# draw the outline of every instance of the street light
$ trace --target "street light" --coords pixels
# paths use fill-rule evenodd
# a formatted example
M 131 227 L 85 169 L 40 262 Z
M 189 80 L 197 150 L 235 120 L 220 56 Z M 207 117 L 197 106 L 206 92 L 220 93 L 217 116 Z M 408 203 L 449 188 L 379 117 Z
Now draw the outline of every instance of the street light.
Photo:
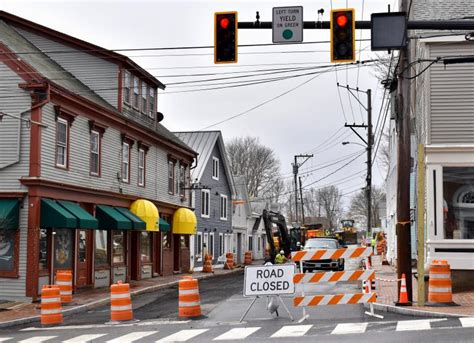
M 352 144 L 359 145 L 365 148 L 367 148 L 367 146 L 356 142 L 352 142 L 346 141 L 341 143 L 343 144 L 341 145 L 345 145 Z

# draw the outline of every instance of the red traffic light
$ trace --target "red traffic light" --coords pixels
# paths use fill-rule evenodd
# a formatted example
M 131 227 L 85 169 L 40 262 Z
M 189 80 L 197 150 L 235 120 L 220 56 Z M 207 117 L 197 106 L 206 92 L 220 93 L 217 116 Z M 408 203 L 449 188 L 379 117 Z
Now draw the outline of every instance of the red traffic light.
M 219 23 L 221 27 L 221 28 L 226 29 L 227 29 L 227 28 L 229 24 L 229 19 L 225 17 L 221 19 Z
M 348 23 L 348 19 L 346 15 L 342 14 L 338 16 L 337 17 L 336 21 L 338 26 L 343 27 Z

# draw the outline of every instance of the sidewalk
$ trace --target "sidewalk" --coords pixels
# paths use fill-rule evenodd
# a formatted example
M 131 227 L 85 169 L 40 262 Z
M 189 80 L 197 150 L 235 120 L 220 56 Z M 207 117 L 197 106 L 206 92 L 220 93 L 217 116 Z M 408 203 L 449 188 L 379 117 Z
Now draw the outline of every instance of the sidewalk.
M 396 312 L 405 314 L 439 316 L 451 316 L 455 315 L 466 316 L 474 316 L 474 291 L 469 291 L 453 294 L 453 301 L 460 306 L 443 307 L 421 306 L 417 306 L 417 280 L 413 277 L 413 296 L 414 304 L 410 307 L 406 307 L 394 306 L 394 301 L 398 300 L 397 289 L 397 282 L 376 281 L 377 304 L 379 309 L 391 312 Z M 393 280 L 397 279 L 397 275 L 395 266 L 385 265 L 381 265 L 381 256 L 372 256 L 372 263 L 373 267 L 376 272 L 376 278 Z M 423 311 L 427 313 L 418 313 L 418 311 Z M 428 288 L 428 282 L 424 286 Z
M 214 269 L 214 273 L 209 273 L 195 272 L 191 274 L 181 274 L 138 281 L 131 281 L 130 284 L 132 298 L 137 295 L 156 291 L 160 289 L 175 286 L 184 275 L 191 275 L 197 280 L 225 275 L 244 270 L 238 267 L 232 270 Z M 95 308 L 109 303 L 109 287 L 105 288 L 82 290 L 73 295 L 73 304 L 63 306 L 63 316 L 68 316 Z M 40 321 L 40 303 L 17 303 L 7 311 L 0 308 L 0 329 L 11 326 L 35 322 Z M 261 261 L 253 261 L 253 264 L 261 264 Z

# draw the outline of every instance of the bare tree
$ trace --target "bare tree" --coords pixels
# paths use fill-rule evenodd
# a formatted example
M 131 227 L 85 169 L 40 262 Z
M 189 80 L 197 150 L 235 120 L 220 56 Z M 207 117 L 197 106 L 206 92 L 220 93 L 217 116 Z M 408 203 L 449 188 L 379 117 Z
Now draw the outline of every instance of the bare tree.
M 328 220 L 330 224 L 330 229 L 333 230 L 337 229 L 338 225 L 341 215 L 341 201 L 342 195 L 338 188 L 334 186 L 329 186 L 318 190 L 317 193 L 317 198 L 318 206 L 320 205 L 322 213 Z
M 251 198 L 261 197 L 265 196 L 274 197 L 281 191 L 282 184 L 279 180 L 279 175 L 280 163 L 273 150 L 259 143 L 259 139 L 255 137 L 247 137 L 243 138 L 239 137 L 232 140 L 226 144 L 226 148 L 229 159 L 231 170 L 234 175 L 244 175 L 246 179 L 248 191 Z
M 321 215 L 321 204 L 319 203 L 318 194 L 318 190 L 314 188 L 310 188 L 309 190 L 304 193 L 304 199 L 305 215 L 309 217 L 320 217 Z
M 351 199 L 350 208 L 350 214 L 351 218 L 363 224 L 365 228 L 367 221 L 367 199 L 365 189 L 355 194 L 355 196 Z M 381 205 L 385 202 L 386 196 L 383 190 L 374 186 L 373 185 L 371 198 L 372 200 L 372 220 L 373 226 L 380 226 L 380 217 L 379 213 Z

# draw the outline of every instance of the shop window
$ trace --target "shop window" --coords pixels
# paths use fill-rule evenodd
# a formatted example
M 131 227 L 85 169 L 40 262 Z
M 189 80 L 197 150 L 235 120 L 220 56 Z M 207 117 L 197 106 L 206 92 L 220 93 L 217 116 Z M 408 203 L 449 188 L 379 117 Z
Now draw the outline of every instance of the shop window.
M 72 269 L 73 265 L 73 236 L 74 230 L 68 229 L 57 229 L 54 233 L 54 269 Z
M 0 276 L 2 272 L 13 272 L 15 269 L 15 259 L 17 258 L 15 255 L 15 248 L 17 237 L 17 230 L 4 229 L 0 229 Z
M 62 118 L 58 118 L 57 123 L 56 130 L 57 128 L 56 137 L 56 166 L 63 168 L 67 168 L 68 156 L 68 121 Z
M 50 253 L 50 250 L 48 246 L 49 238 L 49 233 L 47 229 L 40 229 L 39 246 L 39 271 L 48 271 L 49 269 L 48 262 Z
M 104 266 L 108 265 L 109 260 L 108 259 L 108 232 L 105 230 L 96 230 L 95 233 L 95 252 L 94 259 L 95 265 L 96 267 L 100 266 Z
M 125 250 L 124 233 L 123 231 L 119 231 L 115 230 L 114 232 L 113 230 L 113 263 L 116 264 L 125 263 Z
M 151 236 L 149 232 L 143 231 L 141 233 L 141 237 L 140 241 L 141 245 L 140 244 L 141 258 L 141 262 L 143 263 L 147 263 L 151 262 L 151 252 L 152 254 L 151 247 L 152 249 L 151 240 Z
M 90 174 L 96 176 L 100 175 L 100 136 L 99 132 L 95 131 L 91 131 L 90 140 Z
M 227 220 L 227 195 L 222 195 L 221 193 L 220 198 L 220 219 L 223 220 Z
M 445 239 L 474 239 L 474 167 L 443 167 L 443 219 Z
M 79 231 L 78 240 L 78 258 L 80 263 L 82 263 L 86 262 L 87 258 L 87 235 L 85 230 L 81 230 Z
M 162 244 L 163 248 L 171 248 L 171 232 L 165 232 L 167 233 L 162 233 Z
M 204 217 L 209 218 L 210 208 L 210 190 L 208 189 L 203 189 L 201 192 L 201 216 Z
M 213 157 L 213 163 L 212 178 L 216 180 L 220 179 L 219 178 L 219 159 L 215 157 Z
M 189 236 L 187 235 L 181 235 L 180 238 L 180 247 L 183 248 L 189 248 Z

